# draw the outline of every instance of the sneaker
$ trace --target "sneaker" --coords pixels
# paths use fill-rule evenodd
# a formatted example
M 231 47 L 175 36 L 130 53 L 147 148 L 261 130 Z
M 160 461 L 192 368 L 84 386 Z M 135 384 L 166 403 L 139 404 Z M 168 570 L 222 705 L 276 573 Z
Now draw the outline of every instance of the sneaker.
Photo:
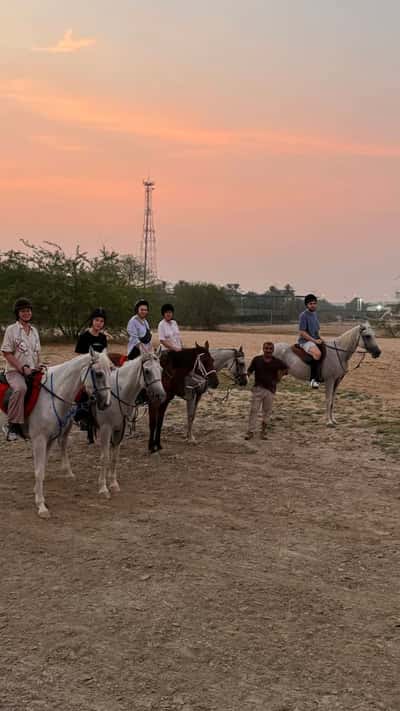
M 254 438 L 254 433 L 252 432 L 248 432 L 245 436 L 245 440 L 250 440 Z
M 310 387 L 313 389 L 318 389 L 319 387 L 319 382 L 317 380 L 313 379 L 310 382 Z
M 15 441 L 19 438 L 18 437 L 17 433 L 13 431 L 12 427 L 8 426 L 10 425 L 5 424 L 2 428 L 3 433 L 5 434 L 7 442 L 8 441 Z

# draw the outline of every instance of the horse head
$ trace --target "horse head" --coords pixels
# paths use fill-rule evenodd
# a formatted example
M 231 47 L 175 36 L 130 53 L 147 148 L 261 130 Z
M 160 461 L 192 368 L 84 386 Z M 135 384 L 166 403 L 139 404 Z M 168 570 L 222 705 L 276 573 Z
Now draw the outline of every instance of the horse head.
M 111 372 L 112 364 L 107 355 L 106 351 L 99 353 L 95 351 L 90 347 L 90 364 L 81 371 L 81 381 L 85 388 L 91 400 L 94 400 L 99 410 L 103 410 L 110 406 L 111 402 Z
M 197 357 L 194 371 L 206 378 L 208 387 L 213 389 L 218 388 L 219 382 L 215 367 L 214 362 L 209 350 L 209 343 L 208 339 L 202 347 L 196 341 L 195 345 L 195 349 Z
M 368 321 L 360 324 L 360 338 L 367 352 L 371 354 L 373 358 L 378 358 L 381 354 L 381 350 L 378 345 L 376 341 L 375 334 L 371 326 Z
M 245 361 L 245 357 L 242 345 L 238 348 L 240 349 L 235 349 L 234 354 L 234 358 L 231 370 L 236 384 L 243 387 L 247 385 L 248 379 Z
M 159 359 L 154 353 L 144 353 L 142 356 L 142 373 L 144 385 L 149 401 L 152 402 L 156 401 L 161 402 L 165 401 L 166 394 L 162 382 L 162 371 Z

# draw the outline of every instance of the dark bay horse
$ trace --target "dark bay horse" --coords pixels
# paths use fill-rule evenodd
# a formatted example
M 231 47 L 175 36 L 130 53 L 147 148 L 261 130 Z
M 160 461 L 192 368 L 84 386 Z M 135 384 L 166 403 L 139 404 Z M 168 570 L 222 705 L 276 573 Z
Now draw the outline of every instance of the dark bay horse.
M 203 393 L 207 387 L 214 388 L 218 387 L 218 379 L 212 356 L 209 350 L 209 344 L 207 340 L 203 347 L 196 344 L 195 348 L 186 348 L 181 351 L 162 354 L 161 361 L 163 367 L 162 382 L 167 397 L 163 403 L 153 402 L 149 403 L 149 422 L 150 428 L 149 449 L 152 453 L 162 449 L 161 442 L 161 434 L 165 413 L 171 400 L 176 396 L 183 398 L 187 397 L 190 388 L 198 388 Z

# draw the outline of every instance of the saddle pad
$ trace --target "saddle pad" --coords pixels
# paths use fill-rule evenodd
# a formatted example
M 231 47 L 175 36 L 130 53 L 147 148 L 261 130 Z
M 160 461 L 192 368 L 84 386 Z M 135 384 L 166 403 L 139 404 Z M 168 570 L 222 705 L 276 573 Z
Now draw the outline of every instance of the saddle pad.
M 111 352 L 113 353 L 108 353 L 108 356 L 112 363 L 117 367 L 119 367 L 123 365 L 127 360 L 127 356 L 116 352 Z
M 33 410 L 37 402 L 40 392 L 41 387 L 42 371 L 37 371 L 31 376 L 27 378 L 26 377 L 27 389 L 24 402 L 24 413 L 25 417 L 29 416 Z M 0 409 L 7 414 L 8 408 L 8 404 L 12 391 L 7 382 L 0 380 Z

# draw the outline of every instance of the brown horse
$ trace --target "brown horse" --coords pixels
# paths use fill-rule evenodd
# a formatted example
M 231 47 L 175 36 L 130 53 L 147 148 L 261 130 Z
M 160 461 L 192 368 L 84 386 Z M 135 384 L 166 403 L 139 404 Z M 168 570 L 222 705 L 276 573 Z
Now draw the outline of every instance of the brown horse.
M 163 403 L 151 402 L 149 406 L 149 421 L 150 427 L 149 450 L 153 453 L 162 449 L 161 442 L 161 432 L 165 413 L 170 402 L 176 396 L 186 398 L 190 388 L 198 388 L 203 392 L 209 387 L 214 388 L 218 387 L 218 379 L 213 360 L 210 354 L 208 340 L 202 347 L 196 343 L 195 348 L 187 348 L 177 352 L 170 351 L 162 355 L 160 360 L 163 368 L 162 383 L 167 396 Z

